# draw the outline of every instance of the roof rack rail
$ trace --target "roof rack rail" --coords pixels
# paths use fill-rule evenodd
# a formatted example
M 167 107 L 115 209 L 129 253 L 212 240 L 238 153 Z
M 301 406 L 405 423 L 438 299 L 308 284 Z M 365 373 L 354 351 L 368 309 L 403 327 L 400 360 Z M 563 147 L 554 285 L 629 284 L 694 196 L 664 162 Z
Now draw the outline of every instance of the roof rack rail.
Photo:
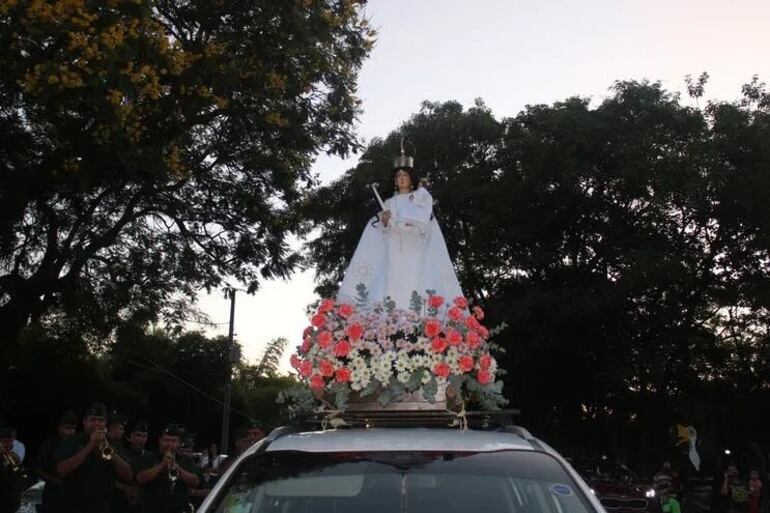
M 326 414 L 322 412 L 317 412 L 296 421 L 298 425 L 316 429 L 332 425 L 331 419 L 339 419 L 345 423 L 336 423 L 340 427 L 344 428 L 399 427 L 426 427 L 444 428 L 464 425 L 459 413 L 446 410 L 420 410 L 386 411 L 371 410 L 365 411 L 349 411 L 343 413 L 333 412 Z M 463 416 L 469 428 L 485 430 L 490 429 L 501 429 L 509 425 L 513 424 L 512 417 L 521 413 L 519 409 L 507 409 L 488 411 L 466 411 Z
M 257 454 L 265 452 L 270 445 L 276 440 L 281 437 L 296 432 L 296 428 L 292 426 L 282 426 L 274 429 L 265 437 L 264 442 L 260 446 L 254 453 Z

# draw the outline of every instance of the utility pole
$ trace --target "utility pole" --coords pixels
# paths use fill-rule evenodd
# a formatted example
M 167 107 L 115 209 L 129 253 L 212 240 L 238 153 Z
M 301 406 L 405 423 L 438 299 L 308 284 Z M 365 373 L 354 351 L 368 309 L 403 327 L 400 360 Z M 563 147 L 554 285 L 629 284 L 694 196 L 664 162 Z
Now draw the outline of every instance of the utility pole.
M 233 351 L 234 343 L 234 323 L 235 301 L 236 290 L 233 288 L 228 288 L 225 293 L 229 295 L 231 301 L 229 331 L 227 349 L 227 372 L 225 378 L 225 392 L 222 422 L 222 429 L 220 450 L 222 454 L 227 454 L 229 450 L 230 409 L 231 405 L 231 396 L 232 388 L 231 384 L 232 376 Z

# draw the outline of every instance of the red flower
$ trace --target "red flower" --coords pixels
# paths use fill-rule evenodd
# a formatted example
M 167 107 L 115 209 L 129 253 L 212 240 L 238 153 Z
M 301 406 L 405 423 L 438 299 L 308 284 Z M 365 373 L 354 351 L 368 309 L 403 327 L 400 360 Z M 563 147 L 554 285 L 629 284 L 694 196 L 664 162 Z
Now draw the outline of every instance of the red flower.
M 481 341 L 479 335 L 475 332 L 469 331 L 466 336 L 466 343 L 470 349 L 474 349 L 479 346 Z
M 304 360 L 300 362 L 298 371 L 301 377 L 305 378 L 309 377 L 312 373 L 313 369 L 312 362 Z
M 433 373 L 437 376 L 444 378 L 448 377 L 450 373 L 450 369 L 449 365 L 443 362 L 438 362 L 440 363 L 436 363 L 433 369 Z
M 471 315 L 465 318 L 465 324 L 469 329 L 476 330 L 479 328 L 480 324 L 479 321 L 473 316 Z
M 482 308 L 478 306 L 474 306 L 473 309 L 473 314 L 479 321 L 483 320 L 485 316 L 484 312 Z
M 481 338 L 486 339 L 489 337 L 489 330 L 485 327 L 482 325 L 478 325 L 480 326 L 476 330 L 481 337 Z
M 454 298 L 454 304 L 461 309 L 465 310 L 468 306 L 468 302 L 466 298 L 461 296 Z
M 296 370 L 299 369 L 300 364 L 301 360 L 297 354 L 292 354 L 290 358 L 290 366 Z
M 459 321 L 461 320 L 463 315 L 461 309 L 455 306 L 449 309 L 447 313 L 451 319 L 455 321 Z
M 492 362 L 492 358 L 490 354 L 485 354 L 480 357 L 479 362 L 480 368 L 484 370 L 488 370 L 491 366 Z
M 351 379 L 351 372 L 347 367 L 342 367 L 336 371 L 335 377 L 336 381 L 340 383 L 349 382 Z
M 335 356 L 340 357 L 346 357 L 350 351 L 351 347 L 349 342 L 345 340 L 341 340 L 336 343 L 334 348 L 334 352 Z
M 304 339 L 312 335 L 313 331 L 313 327 L 311 326 L 307 326 L 303 332 L 302 338 Z
M 436 308 L 440 308 L 444 303 L 444 299 L 442 296 L 434 295 L 435 296 L 430 296 L 428 302 L 430 307 Z
M 346 328 L 346 333 L 349 338 L 354 342 L 358 340 L 363 336 L 364 330 L 362 326 L 358 323 L 354 323 Z
M 341 304 L 338 309 L 338 312 L 341 317 L 346 318 L 350 317 L 354 312 L 354 310 L 355 310 L 353 306 L 348 304 Z
M 447 333 L 447 339 L 449 344 L 453 346 L 458 346 L 462 341 L 462 337 L 461 333 L 454 329 L 450 329 Z
M 448 344 L 446 339 L 438 337 L 436 337 L 431 340 L 431 350 L 436 353 L 441 353 L 446 350 Z
M 335 304 L 333 300 L 329 299 L 322 299 L 319 305 L 318 312 L 321 313 L 327 313 L 332 311 L 333 309 Z
M 334 373 L 334 367 L 332 363 L 326 359 L 322 359 L 319 363 L 319 369 L 322 376 L 327 377 L 331 377 Z
M 441 325 L 438 321 L 434 319 L 430 319 L 425 322 L 425 326 L 424 331 L 426 336 L 430 338 L 436 337 L 440 333 L 441 329 Z
M 325 384 L 325 382 L 322 376 L 316 373 L 311 376 L 310 381 L 310 385 L 311 389 L 318 390 L 320 390 L 324 388 Z
M 304 339 L 300 350 L 302 352 L 301 353 L 305 354 L 309 351 L 312 346 L 312 339 L 308 337 Z
M 318 313 L 313 316 L 311 320 L 311 324 L 317 328 L 320 328 L 324 326 L 326 322 L 326 318 L 325 314 L 321 313 Z
M 477 372 L 477 381 L 482 385 L 486 385 L 490 383 L 491 381 L 491 373 L 488 371 L 490 370 L 482 369 Z
M 474 365 L 474 361 L 472 356 L 468 355 L 462 355 L 458 361 L 459 367 L 462 372 L 469 372 L 473 369 Z
M 325 330 L 320 332 L 317 339 L 318 343 L 321 348 L 326 348 L 331 344 L 333 340 L 333 336 L 331 332 Z

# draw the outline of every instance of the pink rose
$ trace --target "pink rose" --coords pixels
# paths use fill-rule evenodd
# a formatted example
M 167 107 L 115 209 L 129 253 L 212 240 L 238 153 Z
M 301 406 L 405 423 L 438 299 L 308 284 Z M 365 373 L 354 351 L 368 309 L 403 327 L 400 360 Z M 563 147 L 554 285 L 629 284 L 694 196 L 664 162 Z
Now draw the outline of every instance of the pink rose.
M 333 300 L 329 299 L 322 299 L 319 305 L 318 312 L 321 313 L 327 313 L 332 311 L 333 309 L 335 304 Z
M 318 313 L 313 316 L 311 320 L 311 324 L 317 328 L 320 328 L 324 326 L 326 322 L 326 315 L 322 313 Z
M 468 305 L 468 300 L 464 297 L 460 296 L 453 299 L 455 305 L 461 309 L 467 309 Z
M 474 365 L 474 361 L 472 356 L 466 355 L 462 355 L 458 361 L 459 367 L 462 372 L 469 372 L 473 369 Z
M 440 308 L 444 303 L 444 299 L 442 296 L 434 295 L 435 296 L 430 296 L 428 302 L 430 307 L 436 308 Z
M 462 337 L 461 333 L 454 329 L 450 329 L 447 333 L 447 339 L 449 344 L 453 346 L 458 346 L 462 341 Z
M 430 338 L 436 337 L 441 331 L 441 324 L 436 319 L 432 319 L 425 322 L 424 332 L 427 337 Z
M 331 344 L 333 340 L 333 336 L 331 332 L 324 330 L 319 333 L 318 338 L 318 343 L 321 348 L 326 348 Z
M 483 370 L 488 370 L 491 366 L 492 362 L 492 358 L 490 354 L 485 354 L 480 357 L 479 362 L 480 368 Z
M 302 338 L 304 339 L 312 335 L 313 331 L 313 327 L 311 326 L 307 326 L 303 332 Z
M 490 383 L 491 381 L 491 375 L 490 371 L 485 369 L 482 369 L 477 372 L 477 381 L 482 385 L 486 385 Z
M 465 318 L 465 323 L 466 327 L 473 330 L 477 330 L 480 325 L 479 321 L 473 316 L 471 315 Z
M 482 338 L 486 340 L 489 336 L 489 332 L 487 328 L 481 325 L 478 326 L 477 330 L 476 330 L 481 337 Z
M 440 363 L 436 363 L 433 369 L 433 373 L 437 376 L 444 378 L 448 377 L 450 373 L 450 369 L 449 365 L 443 362 L 438 362 Z
M 327 377 L 331 377 L 334 373 L 334 367 L 332 363 L 326 359 L 322 359 L 319 363 L 319 370 L 322 376 Z
M 460 321 L 462 318 L 463 314 L 461 309 L 455 306 L 453 306 L 447 312 L 450 318 L 455 321 Z
M 446 339 L 438 337 L 436 337 L 431 340 L 431 350 L 436 353 L 441 353 L 446 350 L 448 344 Z
M 482 308 L 478 306 L 474 306 L 473 309 L 473 314 L 479 321 L 483 320 L 485 315 L 483 310 Z
M 309 377 L 312 373 L 313 369 L 312 362 L 304 360 L 300 362 L 298 371 L 301 377 L 305 378 Z
M 347 336 L 354 342 L 358 340 L 363 336 L 364 330 L 362 326 L 358 323 L 355 323 L 347 327 L 346 332 Z
M 340 383 L 349 382 L 351 379 L 351 372 L 347 367 L 342 367 L 336 371 L 335 377 L 336 381 Z
M 325 384 L 325 382 L 322 376 L 316 373 L 311 376 L 310 381 L 310 385 L 311 389 L 318 390 L 320 390 L 324 388 Z
M 301 360 L 297 354 L 292 354 L 290 358 L 290 366 L 296 370 L 300 367 Z
M 475 332 L 469 331 L 466 336 L 466 342 L 469 348 L 474 349 L 479 346 L 481 341 L 479 335 Z
M 334 352 L 335 356 L 340 357 L 346 357 L 349 353 L 351 349 L 351 346 L 349 342 L 345 340 L 339 340 L 334 347 Z
M 312 346 L 312 339 L 309 337 L 304 339 L 300 350 L 302 352 L 301 353 L 305 354 L 309 351 Z
M 348 304 L 341 304 L 338 309 L 338 312 L 341 317 L 346 318 L 350 317 L 354 312 L 354 310 L 355 310 L 353 306 Z

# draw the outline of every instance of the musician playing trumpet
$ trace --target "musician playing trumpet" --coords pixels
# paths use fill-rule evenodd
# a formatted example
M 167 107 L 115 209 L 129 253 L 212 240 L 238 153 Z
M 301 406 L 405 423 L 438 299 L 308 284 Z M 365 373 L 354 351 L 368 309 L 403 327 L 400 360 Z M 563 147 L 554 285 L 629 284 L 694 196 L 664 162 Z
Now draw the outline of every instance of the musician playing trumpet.
M 54 454 L 56 472 L 62 481 L 61 495 L 63 511 L 67 513 L 110 513 L 110 502 L 115 480 L 130 481 L 132 477 L 131 468 L 119 452 L 109 444 L 106 435 L 107 409 L 102 403 L 94 403 L 89 408 L 83 418 L 83 433 L 64 439 L 57 448 Z
M 179 513 L 189 511 L 190 489 L 199 487 L 200 478 L 192 462 L 177 453 L 180 446 L 180 429 L 175 425 L 171 424 L 166 426 L 159 437 L 157 453 L 149 452 L 135 462 L 136 481 L 140 488 L 140 496 L 141 512 L 146 513 Z
M 25 478 L 24 473 L 24 469 L 18 456 L 12 452 L 13 440 L 13 433 L 11 427 L 0 427 L 0 511 L 16 511 L 20 506 L 21 495 L 23 488 Z

